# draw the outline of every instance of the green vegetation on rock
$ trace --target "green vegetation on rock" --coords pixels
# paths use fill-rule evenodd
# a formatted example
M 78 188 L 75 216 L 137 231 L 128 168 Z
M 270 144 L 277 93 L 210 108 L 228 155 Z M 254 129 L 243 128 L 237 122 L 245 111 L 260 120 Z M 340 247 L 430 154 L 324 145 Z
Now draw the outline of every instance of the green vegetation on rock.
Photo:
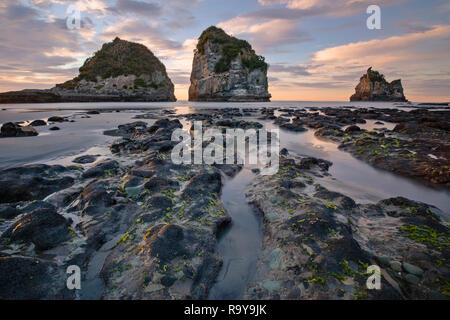
M 74 80 L 79 81 L 83 79 L 90 81 L 96 81 L 97 77 L 104 79 L 111 77 L 116 77 L 122 75 L 134 75 L 139 76 L 143 74 L 151 74 L 156 71 L 160 71 L 165 72 L 165 67 L 153 54 L 150 50 L 143 45 L 123 40 L 116 37 L 112 42 L 105 43 L 100 50 L 95 53 L 93 57 L 87 59 L 84 64 L 80 67 L 78 76 Z
M 199 53 L 204 54 L 204 47 L 207 41 L 221 45 L 222 51 L 222 56 L 216 64 L 214 72 L 221 73 L 228 71 L 231 66 L 231 61 L 239 55 L 241 55 L 243 66 L 251 70 L 258 68 L 262 68 L 267 69 L 267 64 L 263 56 L 258 56 L 247 41 L 230 36 L 223 30 L 214 26 L 212 26 L 202 32 L 197 45 L 197 49 Z

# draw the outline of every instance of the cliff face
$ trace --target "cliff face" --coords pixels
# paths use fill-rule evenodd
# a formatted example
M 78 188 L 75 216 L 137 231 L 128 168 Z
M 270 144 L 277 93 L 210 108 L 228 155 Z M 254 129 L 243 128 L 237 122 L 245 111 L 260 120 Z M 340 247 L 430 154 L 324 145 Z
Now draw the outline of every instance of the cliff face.
M 57 84 L 54 88 L 47 90 L 25 90 L 0 94 L 0 103 L 49 102 L 84 102 L 107 101 L 175 101 L 174 86 L 167 74 L 165 67 L 153 53 L 143 45 L 115 38 L 112 42 L 104 44 L 101 49 L 92 57 L 87 59 L 80 69 L 79 75 L 73 79 L 61 84 Z
M 226 34 L 222 29 L 214 27 L 210 27 L 201 34 L 195 51 L 191 76 L 191 84 L 189 90 L 189 101 L 270 101 L 271 96 L 268 90 L 267 70 L 268 66 L 265 62 L 263 57 L 258 56 L 247 41 L 237 39 Z
M 403 90 L 400 78 L 389 83 L 385 80 L 384 76 L 370 67 L 367 71 L 367 73 L 361 77 L 359 83 L 355 89 L 355 93 L 350 97 L 350 101 L 394 101 L 405 102 L 407 101 L 404 95 Z

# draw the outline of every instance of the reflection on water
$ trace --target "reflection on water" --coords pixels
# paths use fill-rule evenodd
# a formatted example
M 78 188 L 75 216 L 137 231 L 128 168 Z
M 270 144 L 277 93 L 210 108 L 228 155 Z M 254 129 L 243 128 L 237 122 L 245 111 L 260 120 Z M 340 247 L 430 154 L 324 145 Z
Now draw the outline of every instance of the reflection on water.
M 223 258 L 223 264 L 216 283 L 210 291 L 210 299 L 241 299 L 247 285 L 251 280 L 252 272 L 256 267 L 257 260 L 262 247 L 262 231 L 260 219 L 246 201 L 244 191 L 246 187 L 252 180 L 254 176 L 249 169 L 245 168 L 233 178 L 225 183 L 222 193 L 222 201 L 226 210 L 233 220 L 232 224 L 220 237 L 218 243 L 218 249 L 220 254 Z
M 314 136 L 314 131 L 312 130 L 298 134 L 280 130 L 280 148 L 286 148 L 293 154 L 303 155 L 317 157 L 331 161 L 333 164 L 330 168 L 329 172 L 332 176 L 333 180 L 329 178 L 323 179 L 324 185 L 336 191 L 352 197 L 355 201 L 365 203 L 370 202 L 374 202 L 391 197 L 401 196 L 433 205 L 443 210 L 449 220 L 450 216 L 450 191 L 433 189 L 414 180 L 393 174 L 387 171 L 377 169 L 355 158 L 347 152 L 339 150 L 336 143 L 321 140 Z M 270 123 L 265 123 L 266 127 L 275 127 Z

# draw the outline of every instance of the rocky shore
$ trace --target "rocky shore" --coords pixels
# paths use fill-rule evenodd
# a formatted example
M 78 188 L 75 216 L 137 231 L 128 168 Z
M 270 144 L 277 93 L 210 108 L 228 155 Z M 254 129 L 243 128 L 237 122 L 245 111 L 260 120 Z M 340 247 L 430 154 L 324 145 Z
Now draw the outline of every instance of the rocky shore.
M 264 220 L 264 252 L 259 262 L 254 283 L 250 285 L 246 297 L 250 299 L 441 299 L 448 297 L 449 253 L 449 228 L 438 217 L 439 212 L 437 208 L 400 197 L 385 200 L 369 205 L 358 205 L 350 198 L 339 193 L 330 191 L 315 182 L 316 178 L 328 174 L 329 162 L 313 158 L 299 158 L 286 156 L 280 160 L 280 173 L 272 177 L 259 176 L 247 190 L 247 198 L 261 213 Z M 366 286 L 368 265 L 379 265 L 382 269 L 381 290 L 368 290 Z
M 363 108 L 311 108 L 220 108 L 183 114 L 160 109 L 135 114 L 135 121 L 121 125 L 104 133 L 116 137 L 106 158 L 94 154 L 74 157 L 72 165 L 34 164 L 0 170 L 0 298 L 5 299 L 207 299 L 221 269 L 223 258 L 218 250 L 218 237 L 222 231 L 234 226 L 227 207 L 222 201 L 223 184 L 242 170 L 242 165 L 177 165 L 169 158 L 175 143 L 170 139 L 174 130 L 182 128 L 191 132 L 192 121 L 202 121 L 204 129 L 261 128 L 268 123 L 295 135 L 312 129 L 318 138 L 335 142 L 341 149 L 374 166 L 443 188 L 449 187 L 449 111 L 422 108 L 410 110 Z M 394 197 L 371 203 L 361 204 L 345 194 L 346 190 L 337 192 L 323 186 L 321 180 L 330 176 L 331 161 L 296 154 L 283 148 L 280 153 L 280 169 L 274 176 L 264 176 L 254 170 L 254 180 L 247 188 L 246 197 L 262 220 L 262 255 L 258 261 L 252 281 L 247 284 L 243 297 L 250 299 L 447 299 L 449 295 L 449 267 L 450 231 L 444 217 L 449 214 L 434 206 L 402 197 Z M 79 265 L 82 272 L 82 290 L 68 291 L 66 268 L 71 265 Z M 381 290 L 366 289 L 367 269 L 368 265 L 378 265 L 382 270 Z M 360 128 L 369 121 L 392 123 L 393 129 L 372 130 Z

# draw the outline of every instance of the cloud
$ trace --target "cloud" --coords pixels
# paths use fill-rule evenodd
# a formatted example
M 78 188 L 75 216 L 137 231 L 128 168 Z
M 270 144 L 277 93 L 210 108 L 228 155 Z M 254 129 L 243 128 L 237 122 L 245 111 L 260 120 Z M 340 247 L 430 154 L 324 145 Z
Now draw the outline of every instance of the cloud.
M 227 32 L 233 35 L 242 37 L 246 39 L 257 49 L 277 48 L 281 45 L 287 45 L 309 41 L 311 40 L 305 32 L 301 31 L 298 24 L 289 20 L 277 19 L 259 22 L 251 18 L 238 17 L 218 24 L 218 27 L 222 28 Z
M 15 1 L 4 1 L 0 7 L 0 29 L 8 31 L 0 33 L 0 61 L 2 61 L 3 69 L 1 74 L 2 84 L 8 81 L 12 84 L 5 89 L 16 88 L 21 82 L 24 86 L 29 83 L 46 84 L 48 87 L 56 83 L 64 81 L 74 76 L 76 72 L 72 67 L 87 55 L 82 40 L 78 32 L 72 32 L 67 29 L 65 20 L 60 18 L 44 19 L 40 8 L 36 8 L 24 6 Z
M 406 34 L 402 36 L 394 36 L 382 39 L 356 42 L 328 48 L 315 52 L 309 61 L 303 65 L 309 74 L 308 81 L 302 81 L 296 76 L 281 77 L 277 74 L 284 69 L 268 70 L 275 76 L 284 80 L 276 83 L 271 87 L 296 87 L 299 93 L 306 89 L 311 95 L 311 89 L 316 88 L 315 95 L 320 96 L 326 93 L 327 88 L 348 88 L 337 93 L 329 90 L 327 95 L 336 94 L 335 99 L 345 100 L 350 96 L 360 77 L 365 71 L 370 66 L 384 74 L 389 81 L 402 77 L 405 94 L 411 100 L 423 99 L 424 94 L 442 100 L 449 100 L 450 84 L 450 63 L 448 59 L 448 53 L 450 49 L 450 26 L 442 25 L 433 27 L 427 31 Z
M 310 74 L 312 73 L 308 72 L 307 67 L 298 65 L 278 64 L 271 64 L 269 70 L 272 73 L 287 73 L 293 76 L 307 76 L 312 75 Z
M 304 18 L 323 16 L 346 16 L 358 13 L 365 13 L 366 9 L 373 1 L 371 0 L 258 0 L 258 3 L 264 7 L 271 7 L 269 8 L 264 8 L 240 15 L 229 20 L 219 23 L 218 26 L 235 35 L 239 35 L 255 44 L 255 47 L 262 49 L 267 52 L 268 49 L 275 50 L 280 46 L 296 44 L 313 40 L 306 32 L 302 30 L 300 22 Z M 379 0 L 377 4 L 384 7 L 402 2 L 405 0 Z
M 160 4 L 156 3 L 136 1 L 134 0 L 118 0 L 115 6 L 107 9 L 113 13 L 120 14 L 126 14 L 130 13 L 143 16 L 151 17 L 155 17 L 160 16 L 162 12 L 162 8 Z
M 258 0 L 258 3 L 263 6 L 283 5 L 287 8 L 292 10 L 298 14 L 303 16 L 312 15 L 345 16 L 351 15 L 360 12 L 364 12 L 368 6 L 374 4 L 374 0 Z M 376 5 L 384 7 L 406 1 L 404 0 L 377 0 Z
M 165 36 L 161 31 L 160 25 L 158 23 L 148 24 L 141 19 L 133 18 L 128 18 L 122 20 L 118 23 L 108 27 L 103 31 L 100 37 L 104 41 L 110 41 L 117 36 L 125 40 L 142 43 L 152 51 L 158 53 L 159 56 L 166 57 L 176 55 L 178 50 L 182 48 L 182 44 Z
M 397 22 L 397 26 L 401 28 L 406 33 L 412 33 L 425 32 L 433 29 L 431 28 L 433 27 L 427 26 L 417 21 L 408 19 L 409 20 L 401 20 Z

